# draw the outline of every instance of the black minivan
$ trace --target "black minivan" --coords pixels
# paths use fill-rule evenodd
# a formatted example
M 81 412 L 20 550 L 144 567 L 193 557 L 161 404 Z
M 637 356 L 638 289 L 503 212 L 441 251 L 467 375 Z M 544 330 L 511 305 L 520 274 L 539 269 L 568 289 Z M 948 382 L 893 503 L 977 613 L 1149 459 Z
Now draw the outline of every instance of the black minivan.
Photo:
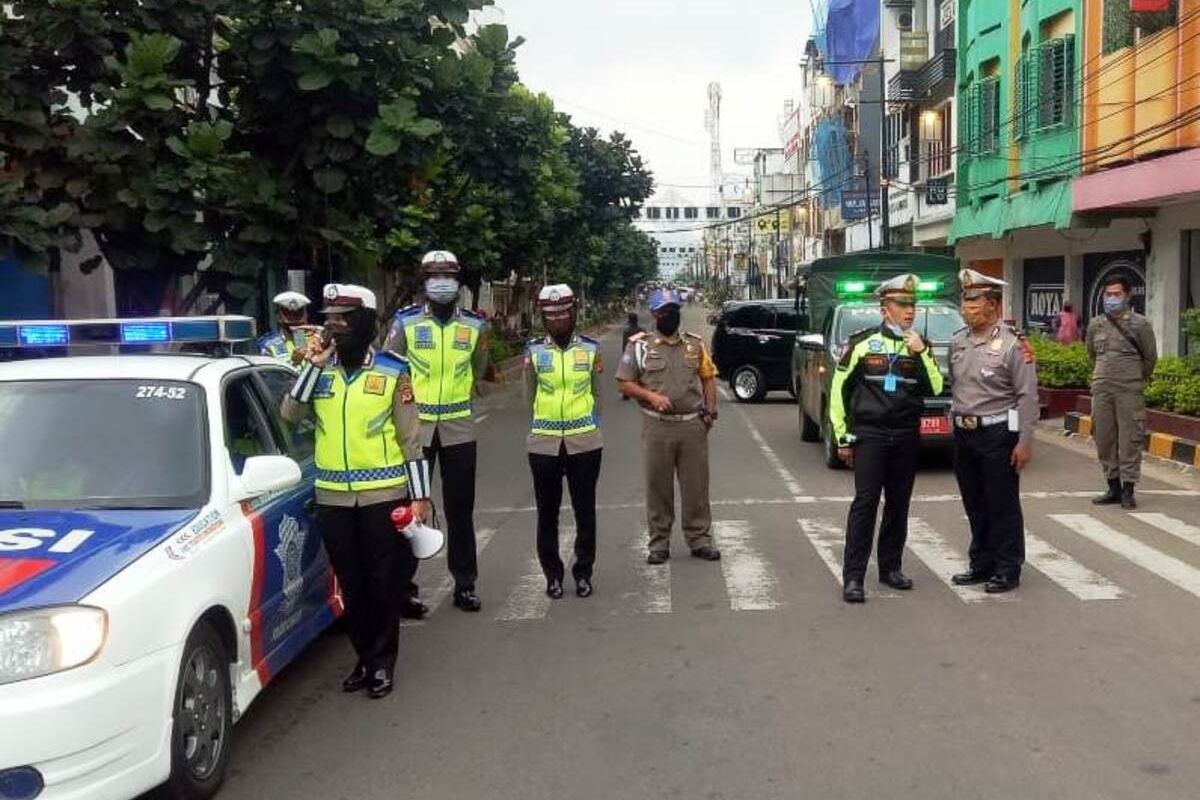
M 793 298 L 727 302 L 723 305 L 715 324 L 711 342 L 712 355 L 720 375 L 727 380 L 736 399 L 743 402 L 759 401 L 771 390 L 793 390 L 791 382 L 791 364 L 793 347 L 801 320 Z

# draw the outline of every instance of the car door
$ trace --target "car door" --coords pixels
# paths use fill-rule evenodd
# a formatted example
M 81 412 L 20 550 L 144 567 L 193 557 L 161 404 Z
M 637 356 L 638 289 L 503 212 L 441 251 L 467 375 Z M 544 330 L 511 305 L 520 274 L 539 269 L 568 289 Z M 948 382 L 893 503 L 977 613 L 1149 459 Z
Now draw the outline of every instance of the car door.
M 791 369 L 793 350 L 799 323 L 799 315 L 790 303 L 775 305 L 770 329 L 764 331 L 765 344 L 763 345 L 769 365 L 768 380 L 771 386 L 785 388 L 789 387 L 791 380 Z
M 750 303 L 735 307 L 728 312 L 722 322 L 725 332 L 722 350 L 718 364 L 724 377 L 730 377 L 737 368 L 744 365 L 753 365 L 762 370 L 760 338 L 771 323 L 771 314 L 762 304 Z
M 311 447 L 307 448 L 308 474 L 294 487 L 242 502 L 241 510 L 251 524 L 253 560 L 251 597 L 247 617 L 250 621 L 251 663 L 264 685 L 334 618 L 328 602 L 331 592 L 328 563 L 313 518 L 315 494 L 312 483 Z M 274 403 L 266 372 L 282 372 L 277 384 L 286 378 L 290 387 L 293 373 L 283 368 L 261 368 L 234 373 L 222 387 L 227 443 L 241 439 L 243 444 L 233 444 L 230 451 L 234 471 L 240 474 L 246 456 L 278 453 L 295 458 L 304 472 L 303 438 L 297 433 L 295 440 L 278 424 L 278 403 Z M 255 442 L 249 450 L 244 442 Z

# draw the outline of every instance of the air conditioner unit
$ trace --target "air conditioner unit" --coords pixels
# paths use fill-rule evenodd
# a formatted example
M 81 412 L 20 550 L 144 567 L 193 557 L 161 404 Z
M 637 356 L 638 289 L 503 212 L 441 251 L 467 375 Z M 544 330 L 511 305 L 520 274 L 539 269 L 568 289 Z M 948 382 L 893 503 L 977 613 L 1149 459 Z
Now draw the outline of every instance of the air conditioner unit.
M 898 12 L 897 16 L 897 28 L 902 31 L 911 31 L 913 27 L 913 15 L 911 10 L 906 10 Z

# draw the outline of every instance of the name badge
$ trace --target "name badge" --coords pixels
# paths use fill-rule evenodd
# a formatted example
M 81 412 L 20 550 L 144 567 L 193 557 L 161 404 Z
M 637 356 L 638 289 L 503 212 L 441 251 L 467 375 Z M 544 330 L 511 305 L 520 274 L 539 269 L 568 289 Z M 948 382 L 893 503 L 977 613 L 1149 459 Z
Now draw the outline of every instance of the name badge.
M 890 373 L 885 376 L 883 389 L 886 393 L 895 393 L 897 389 L 897 376 Z
M 574 353 L 574 371 L 589 371 L 590 366 L 589 363 L 588 355 L 585 351 L 579 350 Z

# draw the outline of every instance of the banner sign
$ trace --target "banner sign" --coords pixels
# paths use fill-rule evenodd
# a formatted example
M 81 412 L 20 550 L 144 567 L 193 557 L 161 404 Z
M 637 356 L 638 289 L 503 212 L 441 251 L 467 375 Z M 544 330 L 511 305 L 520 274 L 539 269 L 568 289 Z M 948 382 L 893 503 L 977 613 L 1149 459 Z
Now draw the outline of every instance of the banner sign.
M 932 178 L 926 181 L 926 194 L 925 201 L 927 205 L 943 205 L 948 203 L 948 180 L 945 178 Z

